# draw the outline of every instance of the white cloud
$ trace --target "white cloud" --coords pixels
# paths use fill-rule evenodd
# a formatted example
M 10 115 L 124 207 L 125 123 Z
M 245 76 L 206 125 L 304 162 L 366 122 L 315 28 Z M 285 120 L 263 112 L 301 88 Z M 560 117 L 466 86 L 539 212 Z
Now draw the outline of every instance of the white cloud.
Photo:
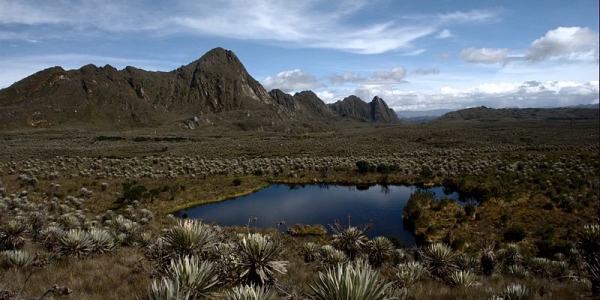
M 463 89 L 459 89 L 446 86 L 433 91 L 423 92 L 399 89 L 392 85 L 361 85 L 351 92 L 366 101 L 377 95 L 386 101 L 389 106 L 396 110 L 421 110 L 446 109 L 461 109 L 476 106 L 485 106 L 497 108 L 508 107 L 550 107 L 567 106 L 580 104 L 597 103 L 599 90 L 598 80 L 585 83 L 580 83 L 565 81 L 557 81 L 543 82 L 529 81 L 527 82 L 512 82 L 484 83 Z
M 545 60 L 551 60 L 555 59 L 577 61 L 590 61 L 598 63 L 599 59 L 599 34 L 587 28 L 577 27 L 561 27 L 548 31 L 544 36 L 533 41 L 527 48 L 524 54 L 508 56 L 510 50 L 506 48 L 497 49 L 487 48 L 467 48 L 462 50 L 458 56 L 465 61 L 470 63 L 487 64 L 506 63 L 526 60 L 534 63 L 538 63 Z
M 315 93 L 320 99 L 326 103 L 332 103 L 338 100 L 341 98 L 334 93 L 329 91 L 324 91 L 320 92 L 317 92 Z
M 458 56 L 465 61 L 470 63 L 489 64 L 493 64 L 503 62 L 509 52 L 509 50 L 505 48 L 501 49 L 483 48 L 478 49 L 474 48 L 466 48 L 461 51 Z
M 435 37 L 439 39 L 444 39 L 449 38 L 454 36 L 451 32 L 451 31 L 447 29 L 444 29 L 440 31 Z
M 268 90 L 275 89 L 279 89 L 287 93 L 294 91 L 298 91 L 309 90 L 320 88 L 324 86 L 323 84 L 319 83 L 317 79 L 313 75 L 298 69 L 288 71 L 284 71 L 279 73 L 273 77 L 267 77 L 262 83 L 264 87 Z
M 561 59 L 576 59 L 593 60 L 598 61 L 598 41 L 599 35 L 588 28 L 574 27 L 560 27 L 556 29 L 548 31 L 543 37 L 537 39 L 530 44 L 526 51 L 525 57 L 529 60 L 536 62 L 548 59 L 556 58 Z

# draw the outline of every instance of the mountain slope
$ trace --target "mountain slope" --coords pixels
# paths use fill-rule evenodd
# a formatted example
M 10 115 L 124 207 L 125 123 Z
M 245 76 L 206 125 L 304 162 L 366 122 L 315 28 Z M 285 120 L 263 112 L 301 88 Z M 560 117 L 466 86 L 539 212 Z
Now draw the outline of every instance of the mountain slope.
M 245 110 L 254 110 L 267 123 L 281 120 L 276 111 L 276 103 L 259 83 L 251 77 L 233 52 L 220 48 L 215 48 L 207 53 L 198 60 L 169 72 L 152 72 L 130 67 L 118 71 L 110 65 L 102 67 L 87 65 L 77 70 L 66 71 L 59 67 L 50 68 L 34 74 L 0 91 L 0 127 L 11 128 L 26 126 L 56 126 L 63 125 L 113 129 L 141 126 L 157 126 L 194 117 L 201 122 L 210 123 L 229 116 L 221 113 Z M 240 122 L 239 113 L 230 117 Z M 219 118 L 205 116 L 219 113 Z

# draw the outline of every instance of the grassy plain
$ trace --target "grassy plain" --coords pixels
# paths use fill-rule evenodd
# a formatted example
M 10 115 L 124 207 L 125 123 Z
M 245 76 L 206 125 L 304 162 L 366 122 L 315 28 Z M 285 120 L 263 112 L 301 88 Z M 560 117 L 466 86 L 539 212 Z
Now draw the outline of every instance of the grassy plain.
M 22 249 L 52 258 L 43 267 L 9 268 L 0 273 L 0 290 L 16 292 L 23 289 L 20 296 L 39 297 L 55 284 L 69 286 L 72 299 L 93 299 L 146 297 L 151 281 L 158 276 L 156 262 L 146 257 L 149 244 L 176 222 L 166 214 L 186 207 L 225 199 L 252 192 L 273 182 L 367 184 L 371 183 L 444 184 L 473 195 L 480 203 L 471 213 L 452 201 L 442 205 L 424 202 L 418 206 L 420 218 L 414 228 L 423 244 L 445 242 L 457 253 L 466 253 L 479 260 L 482 247 L 491 246 L 496 252 L 514 242 L 521 248 L 523 257 L 545 256 L 553 259 L 558 252 L 575 261 L 575 254 L 565 253 L 578 244 L 577 234 L 585 224 L 598 224 L 599 158 L 598 120 L 490 122 L 384 125 L 350 125 L 326 132 L 301 134 L 232 131 L 215 128 L 198 131 L 165 132 L 141 129 L 124 132 L 60 132 L 44 129 L 0 133 L 0 184 L 3 200 L 0 210 L 0 227 L 6 227 L 10 220 L 27 218 L 36 210 L 44 210 L 43 228 L 53 224 L 65 229 L 93 227 L 112 218 L 106 229 L 119 214 L 136 222 L 135 239 L 122 241 L 109 254 L 90 256 L 85 259 L 56 255 L 39 239 L 39 231 L 28 228 Z M 425 278 L 410 288 L 411 299 L 486 299 L 500 293 L 508 283 L 521 283 L 531 290 L 531 299 L 576 299 L 589 293 L 589 281 L 585 282 L 586 270 L 573 262 L 569 278 L 534 276 L 511 276 L 501 270 L 488 277 L 477 271 L 478 286 L 453 287 L 433 278 Z M 319 264 L 303 262 L 299 250 L 304 242 L 314 242 L 321 245 L 330 243 L 330 237 L 297 237 L 251 228 L 274 236 L 285 247 L 281 259 L 289 261 L 288 273 L 277 278 L 280 298 L 287 293 L 301 300 L 307 298 Z M 379 271 L 394 282 L 395 265 L 389 260 Z M 371 171 L 359 172 L 355 164 L 363 160 L 373 167 Z M 153 238 L 149 242 L 140 236 L 145 232 Z M 245 227 L 232 230 L 245 233 Z M 515 239 L 507 231 L 518 234 Z M 73 216 L 79 221 L 68 221 Z

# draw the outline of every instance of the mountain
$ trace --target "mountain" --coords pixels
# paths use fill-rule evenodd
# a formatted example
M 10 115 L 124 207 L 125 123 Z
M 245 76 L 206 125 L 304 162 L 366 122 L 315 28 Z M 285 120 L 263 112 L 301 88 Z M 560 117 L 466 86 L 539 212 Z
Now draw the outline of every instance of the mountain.
M 435 123 L 461 123 L 468 122 L 472 123 L 497 122 L 512 122 L 535 121 L 542 121 L 546 122 L 555 121 L 595 120 L 599 120 L 599 112 L 597 108 L 510 108 L 494 109 L 483 106 L 459 110 L 448 113 L 434 120 Z
M 234 52 L 220 48 L 214 48 L 197 60 L 169 72 L 151 72 L 128 66 L 120 71 L 109 65 L 99 67 L 90 64 L 75 70 L 65 70 L 60 67 L 48 68 L 23 79 L 0 91 L 0 129 L 14 129 L 48 127 L 58 130 L 68 129 L 97 130 L 126 130 L 134 128 L 167 128 L 179 130 L 219 126 L 241 130 L 311 131 L 330 130 L 343 119 L 387 124 L 398 123 L 398 118 L 382 99 L 375 97 L 369 104 L 352 95 L 335 105 L 326 105 L 314 92 L 306 91 L 290 95 L 278 90 L 267 92 L 261 84 L 251 77 Z
M 260 84 L 250 76 L 242 64 L 233 52 L 220 48 L 215 48 L 204 55 L 198 60 L 169 72 L 152 72 L 130 67 L 120 70 L 108 65 L 101 67 L 87 65 L 77 70 L 65 70 L 59 67 L 50 68 L 36 73 L 0 91 L 0 128 L 16 128 L 25 126 L 42 127 L 49 126 L 87 128 L 118 129 L 143 126 L 178 125 L 184 123 L 195 127 L 225 120 L 235 123 L 250 121 L 258 126 L 286 120 L 277 114 L 277 104 Z M 193 120 L 195 125 L 185 120 Z
M 400 122 L 400 120 L 394 111 L 388 107 L 386 103 L 382 99 L 377 96 L 376 95 L 370 103 L 366 103 L 356 96 L 352 95 L 339 101 L 328 105 L 331 110 L 340 117 L 363 122 L 389 124 L 396 124 Z

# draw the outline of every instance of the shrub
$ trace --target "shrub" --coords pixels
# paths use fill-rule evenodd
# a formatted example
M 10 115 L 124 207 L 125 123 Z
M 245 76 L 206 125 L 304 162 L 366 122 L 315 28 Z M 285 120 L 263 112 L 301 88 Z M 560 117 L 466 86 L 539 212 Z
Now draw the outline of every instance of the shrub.
M 472 203 L 467 203 L 464 207 L 464 209 L 466 216 L 470 217 L 475 213 L 476 209 L 476 205 Z
M 233 178 L 232 184 L 235 186 L 240 186 L 242 183 L 242 179 L 240 178 L 235 178 L 234 180 Z
M 423 168 L 419 173 L 420 176 L 424 178 L 429 178 L 433 177 L 433 171 L 427 168 Z
M 523 240 L 527 235 L 526 231 L 520 226 L 513 226 L 509 228 L 503 233 L 504 240 L 511 242 L 517 242 Z
M 363 174 L 375 171 L 376 170 L 376 166 L 372 165 L 368 162 L 363 160 L 356 162 L 356 166 L 358 170 L 359 173 L 363 173 Z

